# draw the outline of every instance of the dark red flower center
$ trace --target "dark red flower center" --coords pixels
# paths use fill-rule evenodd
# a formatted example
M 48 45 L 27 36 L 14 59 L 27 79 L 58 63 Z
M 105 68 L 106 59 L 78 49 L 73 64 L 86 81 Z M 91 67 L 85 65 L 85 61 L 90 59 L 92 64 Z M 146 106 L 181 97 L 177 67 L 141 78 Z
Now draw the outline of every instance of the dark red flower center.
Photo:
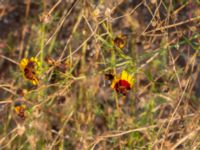
M 125 80 L 119 80 L 115 85 L 114 87 L 117 92 L 122 94 L 125 95 L 127 94 L 128 90 L 132 89 L 131 88 L 131 86 L 129 82 Z
M 33 61 L 29 61 L 27 65 L 28 68 L 34 69 L 35 67 L 35 62 Z
M 33 69 L 27 67 L 25 68 L 24 69 L 24 74 L 27 79 L 34 80 L 35 78 L 36 73 L 35 72 Z

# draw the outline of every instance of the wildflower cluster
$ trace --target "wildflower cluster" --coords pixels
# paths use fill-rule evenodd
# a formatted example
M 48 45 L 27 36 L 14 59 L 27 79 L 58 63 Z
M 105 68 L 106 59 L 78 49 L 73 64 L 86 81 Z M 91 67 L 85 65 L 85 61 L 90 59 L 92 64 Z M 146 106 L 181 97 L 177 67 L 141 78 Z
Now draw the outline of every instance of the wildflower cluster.
M 124 70 L 120 73 L 122 74 L 118 74 L 112 75 L 114 74 L 106 74 L 106 78 L 111 81 L 111 88 L 115 90 L 118 94 L 119 93 L 126 96 L 133 86 L 134 81 L 134 77 L 127 72 L 127 71 Z M 39 83 L 39 77 L 40 73 L 41 65 L 37 58 L 33 57 L 29 58 L 24 58 L 20 61 L 19 66 L 23 74 L 24 78 L 31 82 L 34 85 L 38 85 Z M 52 67 L 56 70 L 63 73 L 66 71 L 68 65 L 67 61 L 62 62 L 58 62 L 54 59 L 49 56 L 48 55 L 45 59 L 46 64 L 50 67 Z M 25 112 L 27 108 L 26 104 L 20 102 L 16 102 L 14 105 L 14 110 L 17 115 L 18 116 L 23 119 L 26 117 Z M 126 36 L 125 36 L 121 34 L 114 39 L 113 38 L 114 49 L 118 49 L 122 50 L 125 47 L 126 43 Z M 24 95 L 22 90 L 18 91 L 19 95 L 23 97 Z M 63 103 L 64 100 L 63 97 L 59 103 Z

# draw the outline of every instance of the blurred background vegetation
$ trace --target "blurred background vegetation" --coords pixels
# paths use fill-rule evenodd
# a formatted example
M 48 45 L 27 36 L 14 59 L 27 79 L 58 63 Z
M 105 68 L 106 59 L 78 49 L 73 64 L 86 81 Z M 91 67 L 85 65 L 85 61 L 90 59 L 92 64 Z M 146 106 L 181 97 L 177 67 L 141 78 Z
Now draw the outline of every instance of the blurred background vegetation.
M 143 149 L 164 150 L 200 150 L 200 64 L 200 0 L 194 0 L 36 0 L 0 0 L 0 149 L 20 150 L 33 149 L 62 150 L 85 150 L 89 149 L 102 150 L 112 149 L 121 150 L 139 150 Z M 105 79 L 105 73 L 120 74 L 122 70 L 128 71 L 135 79 L 134 86 L 126 96 L 119 94 L 110 88 L 111 81 Z M 37 57 L 41 65 L 38 85 L 34 86 L 24 78 L 18 63 L 24 58 Z M 25 115 L 21 118 L 15 111 L 16 101 L 26 105 Z M 124 35 L 125 46 L 121 49 L 117 48 L 113 41 L 120 35 Z M 56 66 L 50 62 L 56 62 Z

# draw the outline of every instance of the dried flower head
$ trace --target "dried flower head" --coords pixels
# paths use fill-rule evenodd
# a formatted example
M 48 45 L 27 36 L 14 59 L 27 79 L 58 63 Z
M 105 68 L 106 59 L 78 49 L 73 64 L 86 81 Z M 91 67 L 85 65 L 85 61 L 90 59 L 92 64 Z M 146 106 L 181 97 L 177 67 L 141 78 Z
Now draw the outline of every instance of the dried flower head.
M 64 104 L 66 100 L 66 97 L 64 96 L 57 96 L 56 99 L 56 103 L 59 105 Z
M 22 97 L 25 96 L 25 95 L 28 91 L 25 89 L 20 88 L 18 89 L 17 89 L 16 93 L 20 96 Z
M 106 74 L 105 75 L 105 79 L 112 81 L 114 79 L 114 75 L 112 73 L 108 73 Z
M 65 73 L 67 69 L 69 66 L 68 62 L 64 61 L 56 64 L 56 69 L 61 72 L 64 73 Z
M 114 40 L 114 45 L 119 48 L 122 49 L 125 47 L 126 43 L 126 36 L 122 34 L 118 35 Z
M 64 61 L 57 61 L 51 57 L 50 56 L 46 56 L 45 58 L 45 62 L 50 66 L 54 66 L 55 68 L 55 70 L 57 70 L 63 73 L 65 73 L 68 67 L 69 67 L 69 63 L 68 60 Z
M 38 72 L 38 70 L 39 66 L 40 66 L 38 61 L 37 58 L 31 57 L 30 59 L 26 58 L 23 58 L 20 62 L 20 68 L 22 71 L 25 78 L 32 82 L 32 84 L 37 85 L 39 81 L 38 80 L 38 76 L 37 78 Z
M 56 64 L 56 62 L 51 56 L 47 55 L 45 58 L 45 62 L 49 65 L 52 66 Z
M 115 91 L 124 95 L 126 95 L 129 90 L 131 90 L 131 87 L 132 89 L 134 79 L 133 76 L 129 75 L 126 71 L 122 71 L 121 75 L 119 76 L 115 76 L 113 80 L 112 79 L 111 89 L 112 87 Z

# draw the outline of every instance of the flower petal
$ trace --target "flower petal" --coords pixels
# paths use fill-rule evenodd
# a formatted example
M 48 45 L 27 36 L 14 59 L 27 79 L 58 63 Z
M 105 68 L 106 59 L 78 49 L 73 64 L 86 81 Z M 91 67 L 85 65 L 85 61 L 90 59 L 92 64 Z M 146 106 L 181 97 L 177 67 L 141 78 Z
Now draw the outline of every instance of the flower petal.
M 128 78 L 128 74 L 124 69 L 121 74 L 121 80 L 127 80 Z
M 25 70 L 24 69 L 28 63 L 28 59 L 27 58 L 23 58 L 20 62 L 20 64 L 19 65 L 21 70 Z
M 111 87 L 112 88 L 114 89 L 115 88 L 115 84 L 119 81 L 118 77 L 115 76 L 112 82 Z

